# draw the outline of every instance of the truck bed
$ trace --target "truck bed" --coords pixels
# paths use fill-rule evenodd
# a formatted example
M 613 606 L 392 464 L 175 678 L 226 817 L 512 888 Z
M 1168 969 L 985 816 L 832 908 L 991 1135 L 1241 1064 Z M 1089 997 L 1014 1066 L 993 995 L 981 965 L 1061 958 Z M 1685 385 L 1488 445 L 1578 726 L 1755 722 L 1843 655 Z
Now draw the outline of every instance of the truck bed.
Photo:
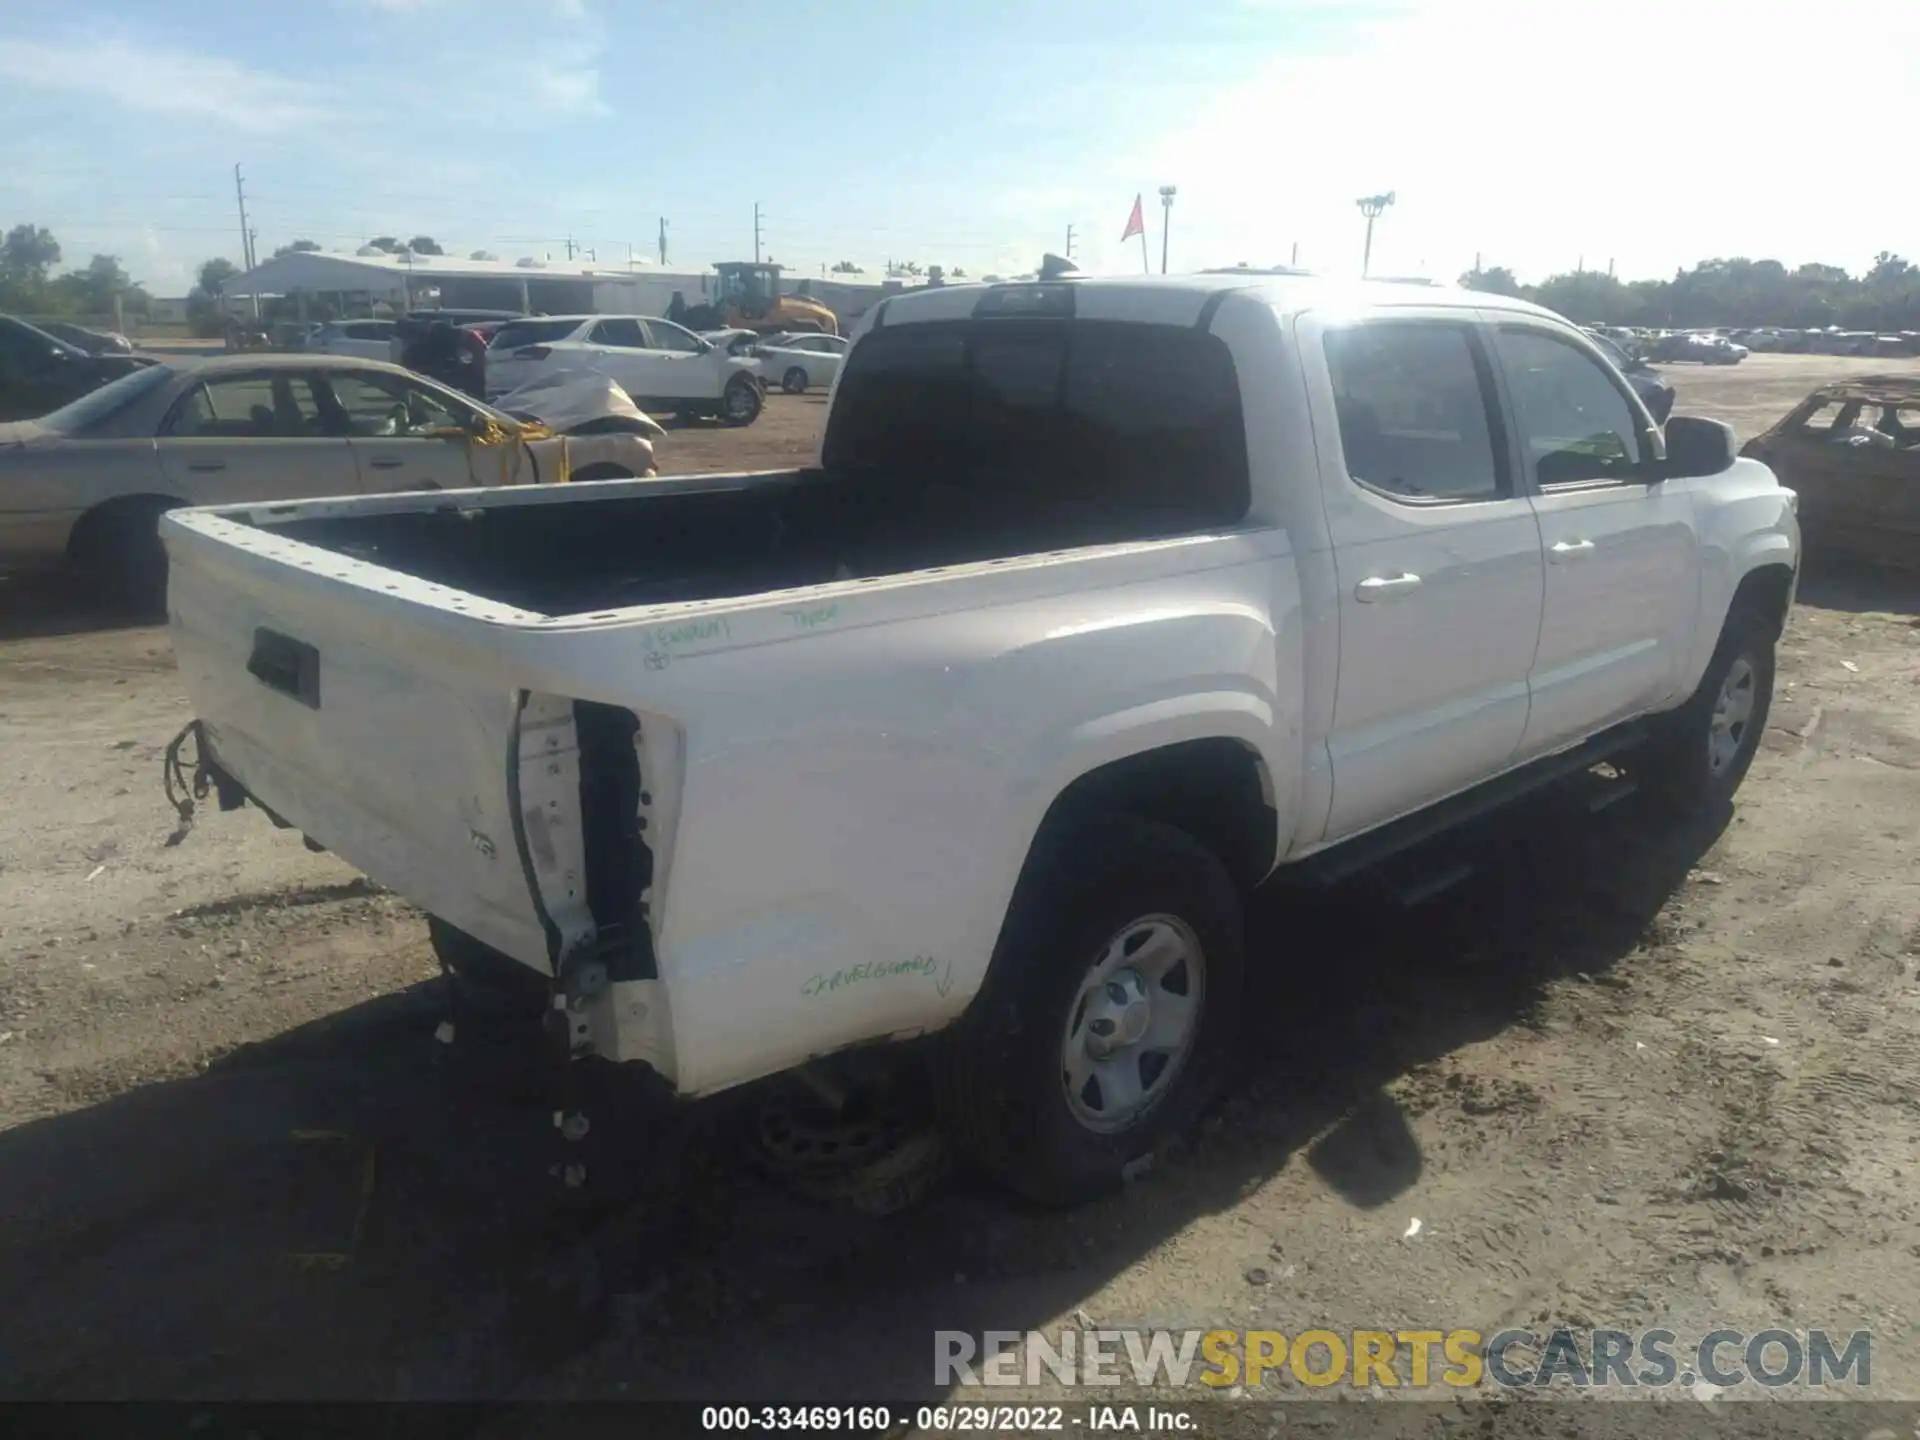
M 1111 543 L 1168 537 L 1239 519 L 1201 495 L 1173 504 L 1118 494 L 1088 495 L 946 482 L 937 477 L 813 470 L 582 485 L 556 495 L 440 496 L 398 509 L 382 506 L 288 507 L 292 513 L 256 512 L 253 521 L 300 542 L 525 611 L 553 615 L 724 598 Z

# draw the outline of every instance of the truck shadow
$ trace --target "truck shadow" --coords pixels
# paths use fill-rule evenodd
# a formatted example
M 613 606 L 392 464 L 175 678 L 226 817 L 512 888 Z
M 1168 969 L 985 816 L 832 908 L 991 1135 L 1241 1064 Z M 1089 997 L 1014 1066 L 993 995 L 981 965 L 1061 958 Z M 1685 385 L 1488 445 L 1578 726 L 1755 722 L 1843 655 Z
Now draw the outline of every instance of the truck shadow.
M 61 572 L 28 575 L 0 575 L 0 642 L 57 637 L 164 624 L 165 616 L 140 616 L 92 592 L 80 578 Z
M 1532 1020 L 1548 983 L 1578 973 L 1596 977 L 1644 942 L 1656 913 L 1725 822 L 1663 828 L 1618 808 L 1593 818 L 1574 804 L 1474 838 L 1482 875 L 1413 913 L 1365 897 L 1257 896 L 1251 917 L 1246 1073 L 1188 1146 L 1127 1192 L 1070 1214 L 1037 1213 L 964 1176 L 913 1208 L 880 1220 L 795 1199 L 741 1159 L 751 1093 L 673 1109 L 628 1084 L 593 1093 L 589 1186 L 571 1196 L 548 1171 L 559 1155 L 549 1100 L 508 1070 L 473 1070 L 433 1037 L 443 1009 L 437 984 L 378 999 L 233 1054 L 210 1069 L 0 1134 L 0 1397 L 346 1398 L 667 1397 L 776 1401 L 933 1400 L 933 1331 L 1036 1327 L 1073 1310 L 1114 1276 L 1206 1214 L 1229 1208 L 1298 1155 L 1350 1205 L 1375 1208 L 1406 1192 L 1424 1165 L 1398 1093 L 1453 1050 Z
M 1809 554 L 1797 596 L 1798 603 L 1824 609 L 1852 613 L 1875 612 L 1920 615 L 1920 571 L 1898 571 L 1853 561 L 1845 557 Z

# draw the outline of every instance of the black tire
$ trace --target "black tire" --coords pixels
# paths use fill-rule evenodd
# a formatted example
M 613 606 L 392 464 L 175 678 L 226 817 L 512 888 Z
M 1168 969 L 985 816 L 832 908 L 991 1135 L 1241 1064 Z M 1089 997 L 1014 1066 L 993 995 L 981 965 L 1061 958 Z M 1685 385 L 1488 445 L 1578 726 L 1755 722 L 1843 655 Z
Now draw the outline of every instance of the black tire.
M 964 1015 L 932 1047 L 935 1092 L 949 1133 L 959 1152 L 1019 1192 L 1049 1205 L 1075 1204 L 1118 1187 L 1129 1169 L 1189 1126 L 1220 1085 L 1232 1059 L 1245 966 L 1241 896 L 1223 862 L 1179 829 L 1123 814 L 1101 814 L 1059 826 L 1039 841 L 1022 876 L 984 986 Z M 1129 954 L 1135 924 L 1157 916 L 1181 921 L 1199 945 L 1203 980 L 1193 1041 L 1159 1097 L 1121 1129 L 1092 1129 L 1070 1108 L 1064 1052 L 1071 1012 L 1084 1013 L 1082 989 L 1100 957 L 1117 946 Z
M 792 365 L 784 374 L 781 382 L 782 390 L 788 394 L 803 394 L 808 387 L 809 379 L 807 372 L 801 367 Z
M 723 423 L 732 428 L 741 428 L 752 424 L 759 416 L 764 405 L 764 396 L 761 386 L 749 376 L 741 374 L 729 381 L 723 393 L 719 413 Z
M 551 984 L 546 977 L 436 917 L 428 917 L 429 938 L 436 955 L 452 979 L 458 1021 L 469 1018 L 484 1024 L 527 1020 L 538 1026 L 550 1008 Z
M 1730 613 L 1698 689 L 1682 706 L 1660 718 L 1636 768 L 1644 792 L 1658 806 L 1681 815 L 1703 813 L 1728 804 L 1749 769 L 1766 726 L 1774 684 L 1777 626 L 1763 614 L 1742 604 Z M 1722 693 L 1739 665 L 1750 678 L 1750 702 L 1731 751 L 1715 758 L 1715 720 Z
M 100 509 L 84 517 L 77 526 L 69 550 L 75 566 L 90 583 L 98 586 L 104 597 L 144 619 L 166 615 L 168 561 L 157 529 L 161 515 L 172 506 L 157 500 L 150 503 L 132 503 Z

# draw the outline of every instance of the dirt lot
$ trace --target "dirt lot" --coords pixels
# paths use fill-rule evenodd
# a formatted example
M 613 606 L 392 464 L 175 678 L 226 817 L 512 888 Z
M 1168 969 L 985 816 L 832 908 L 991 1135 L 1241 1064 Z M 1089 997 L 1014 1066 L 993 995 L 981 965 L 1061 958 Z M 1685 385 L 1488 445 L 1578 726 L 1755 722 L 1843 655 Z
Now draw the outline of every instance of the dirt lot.
M 549 1114 L 527 1084 L 482 1085 L 433 1034 L 443 1010 L 420 915 L 252 812 L 206 815 L 181 844 L 159 792 L 161 747 L 189 716 L 161 629 L 99 629 L 61 596 L 0 586 L 0 1139 L 0 1396 L 931 1398 L 931 1331 L 1083 1322 L 1276 1328 L 1541 1325 L 1873 1329 L 1875 1392 L 1920 1399 L 1920 1221 L 1912 1186 L 1920 1149 L 1920 585 L 1814 574 L 1785 640 L 1771 730 L 1732 817 L 1687 831 L 1656 827 L 1629 803 L 1594 816 L 1554 806 L 1490 840 L 1478 878 L 1410 916 L 1353 900 L 1257 899 L 1250 954 L 1262 965 L 1245 1078 L 1184 1155 L 1112 1200 L 1069 1215 L 1038 1215 L 962 1178 L 885 1221 L 801 1202 L 745 1164 L 739 1138 L 749 1096 L 668 1115 L 637 1103 L 595 1127 L 598 1207 L 558 1200 Z M 1749 436 L 1828 374 L 1895 363 L 1759 356 L 1733 371 L 1674 367 L 1681 409 L 1729 417 Z M 807 457 L 821 403 L 777 397 L 750 431 L 676 431 L 662 450 L 667 469 L 766 468 Z

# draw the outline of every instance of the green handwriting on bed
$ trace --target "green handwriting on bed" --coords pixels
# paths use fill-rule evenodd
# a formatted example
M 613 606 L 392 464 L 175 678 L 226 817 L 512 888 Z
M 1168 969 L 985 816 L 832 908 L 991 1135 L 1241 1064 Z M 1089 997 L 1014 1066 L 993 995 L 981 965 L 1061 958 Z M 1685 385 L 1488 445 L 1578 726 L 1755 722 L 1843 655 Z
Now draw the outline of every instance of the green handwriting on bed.
M 730 639 L 730 633 L 727 621 L 723 617 L 688 621 L 668 626 L 657 627 L 645 634 L 642 639 L 642 649 L 669 651 L 706 641 Z
M 866 962 L 809 977 L 800 987 L 802 995 L 811 998 L 880 980 L 909 975 L 920 975 L 932 980 L 937 993 L 944 997 L 952 987 L 952 961 L 941 963 L 933 957 L 917 955 L 906 959 Z
M 838 610 L 837 603 L 828 603 L 811 609 L 790 609 L 783 612 L 790 620 L 797 631 L 807 631 L 819 628 L 829 624 L 836 619 Z

